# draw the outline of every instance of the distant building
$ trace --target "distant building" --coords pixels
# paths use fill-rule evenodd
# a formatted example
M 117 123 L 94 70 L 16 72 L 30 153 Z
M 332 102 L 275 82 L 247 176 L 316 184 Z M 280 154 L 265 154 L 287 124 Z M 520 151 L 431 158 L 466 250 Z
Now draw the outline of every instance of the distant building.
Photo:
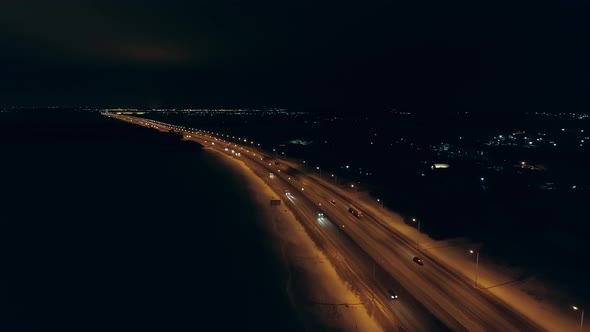
M 450 165 L 445 163 L 434 163 L 433 168 L 436 169 L 445 169 L 450 167 Z

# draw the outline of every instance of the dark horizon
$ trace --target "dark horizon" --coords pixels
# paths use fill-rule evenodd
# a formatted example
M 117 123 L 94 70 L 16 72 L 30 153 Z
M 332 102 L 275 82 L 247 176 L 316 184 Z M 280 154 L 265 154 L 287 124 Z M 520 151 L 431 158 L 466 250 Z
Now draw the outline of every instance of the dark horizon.
M 463 2 L 452 4 L 372 1 L 361 5 L 351 1 L 322 3 L 300 2 L 288 4 L 263 1 L 245 4 L 235 1 L 192 3 L 169 1 L 165 6 L 152 1 L 70 3 L 59 7 L 38 0 L 25 3 L 5 3 L 0 6 L 0 22 L 4 27 L 0 35 L 0 68 L 4 76 L 0 88 L 0 106 L 34 106 L 63 105 L 71 107 L 144 107 L 271 108 L 326 108 L 407 109 L 434 113 L 444 110 L 479 112 L 554 110 L 577 112 L 588 108 L 588 48 L 582 42 L 588 31 L 584 13 L 588 6 L 577 0 L 550 4 L 516 3 L 496 3 L 492 6 Z

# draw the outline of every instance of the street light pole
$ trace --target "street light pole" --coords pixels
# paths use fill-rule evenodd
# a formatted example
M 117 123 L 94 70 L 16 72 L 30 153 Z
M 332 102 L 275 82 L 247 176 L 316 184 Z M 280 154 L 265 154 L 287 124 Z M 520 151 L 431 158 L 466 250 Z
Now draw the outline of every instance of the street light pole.
M 584 309 L 582 309 L 576 306 L 572 306 L 573 310 L 577 311 L 580 310 L 581 310 L 580 327 L 580 331 L 584 330 L 583 329 L 584 312 Z
M 415 222 L 417 221 L 418 222 L 417 227 L 418 225 L 417 229 L 420 234 L 420 220 L 415 219 L 417 218 L 412 218 L 412 221 Z M 416 241 L 416 244 L 419 249 L 420 246 L 420 242 L 419 244 L 420 239 L 420 235 L 418 234 Z
M 373 261 L 374 265 L 373 263 L 373 281 L 376 282 L 376 263 L 377 262 Z M 373 304 L 375 300 L 375 291 L 373 286 Z
M 476 267 L 475 282 L 475 286 L 477 289 L 477 284 L 478 272 L 478 268 L 479 256 L 479 252 L 477 252 L 476 257 Z
M 380 203 L 382 208 L 383 208 L 383 201 L 379 199 L 377 199 L 377 203 L 378 201 Z
M 477 287 L 478 271 L 479 253 L 477 250 L 476 255 L 476 265 L 475 274 L 474 287 L 478 288 Z M 470 250 L 470 253 L 472 254 L 475 252 L 472 250 Z

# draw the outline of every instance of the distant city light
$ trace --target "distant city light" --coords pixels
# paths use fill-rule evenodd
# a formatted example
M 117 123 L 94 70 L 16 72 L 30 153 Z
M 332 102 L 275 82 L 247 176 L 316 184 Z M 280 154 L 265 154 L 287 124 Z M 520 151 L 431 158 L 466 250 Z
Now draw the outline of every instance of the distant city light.
M 450 165 L 449 164 L 441 163 L 436 163 L 434 164 L 434 168 L 440 169 L 439 168 L 445 169 L 450 167 Z

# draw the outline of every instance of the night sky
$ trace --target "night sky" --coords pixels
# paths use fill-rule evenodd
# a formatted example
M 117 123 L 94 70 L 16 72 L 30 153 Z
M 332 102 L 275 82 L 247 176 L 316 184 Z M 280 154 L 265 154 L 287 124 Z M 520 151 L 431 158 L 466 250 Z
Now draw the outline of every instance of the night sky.
M 198 1 L 48 1 L 3 1 L 0 5 L 0 106 L 183 107 L 278 107 L 314 109 L 343 108 L 383 109 L 492 111 L 511 110 L 587 111 L 589 105 L 590 72 L 589 19 L 588 2 L 580 0 L 544 1 L 286 1 L 240 1 L 220 0 Z

